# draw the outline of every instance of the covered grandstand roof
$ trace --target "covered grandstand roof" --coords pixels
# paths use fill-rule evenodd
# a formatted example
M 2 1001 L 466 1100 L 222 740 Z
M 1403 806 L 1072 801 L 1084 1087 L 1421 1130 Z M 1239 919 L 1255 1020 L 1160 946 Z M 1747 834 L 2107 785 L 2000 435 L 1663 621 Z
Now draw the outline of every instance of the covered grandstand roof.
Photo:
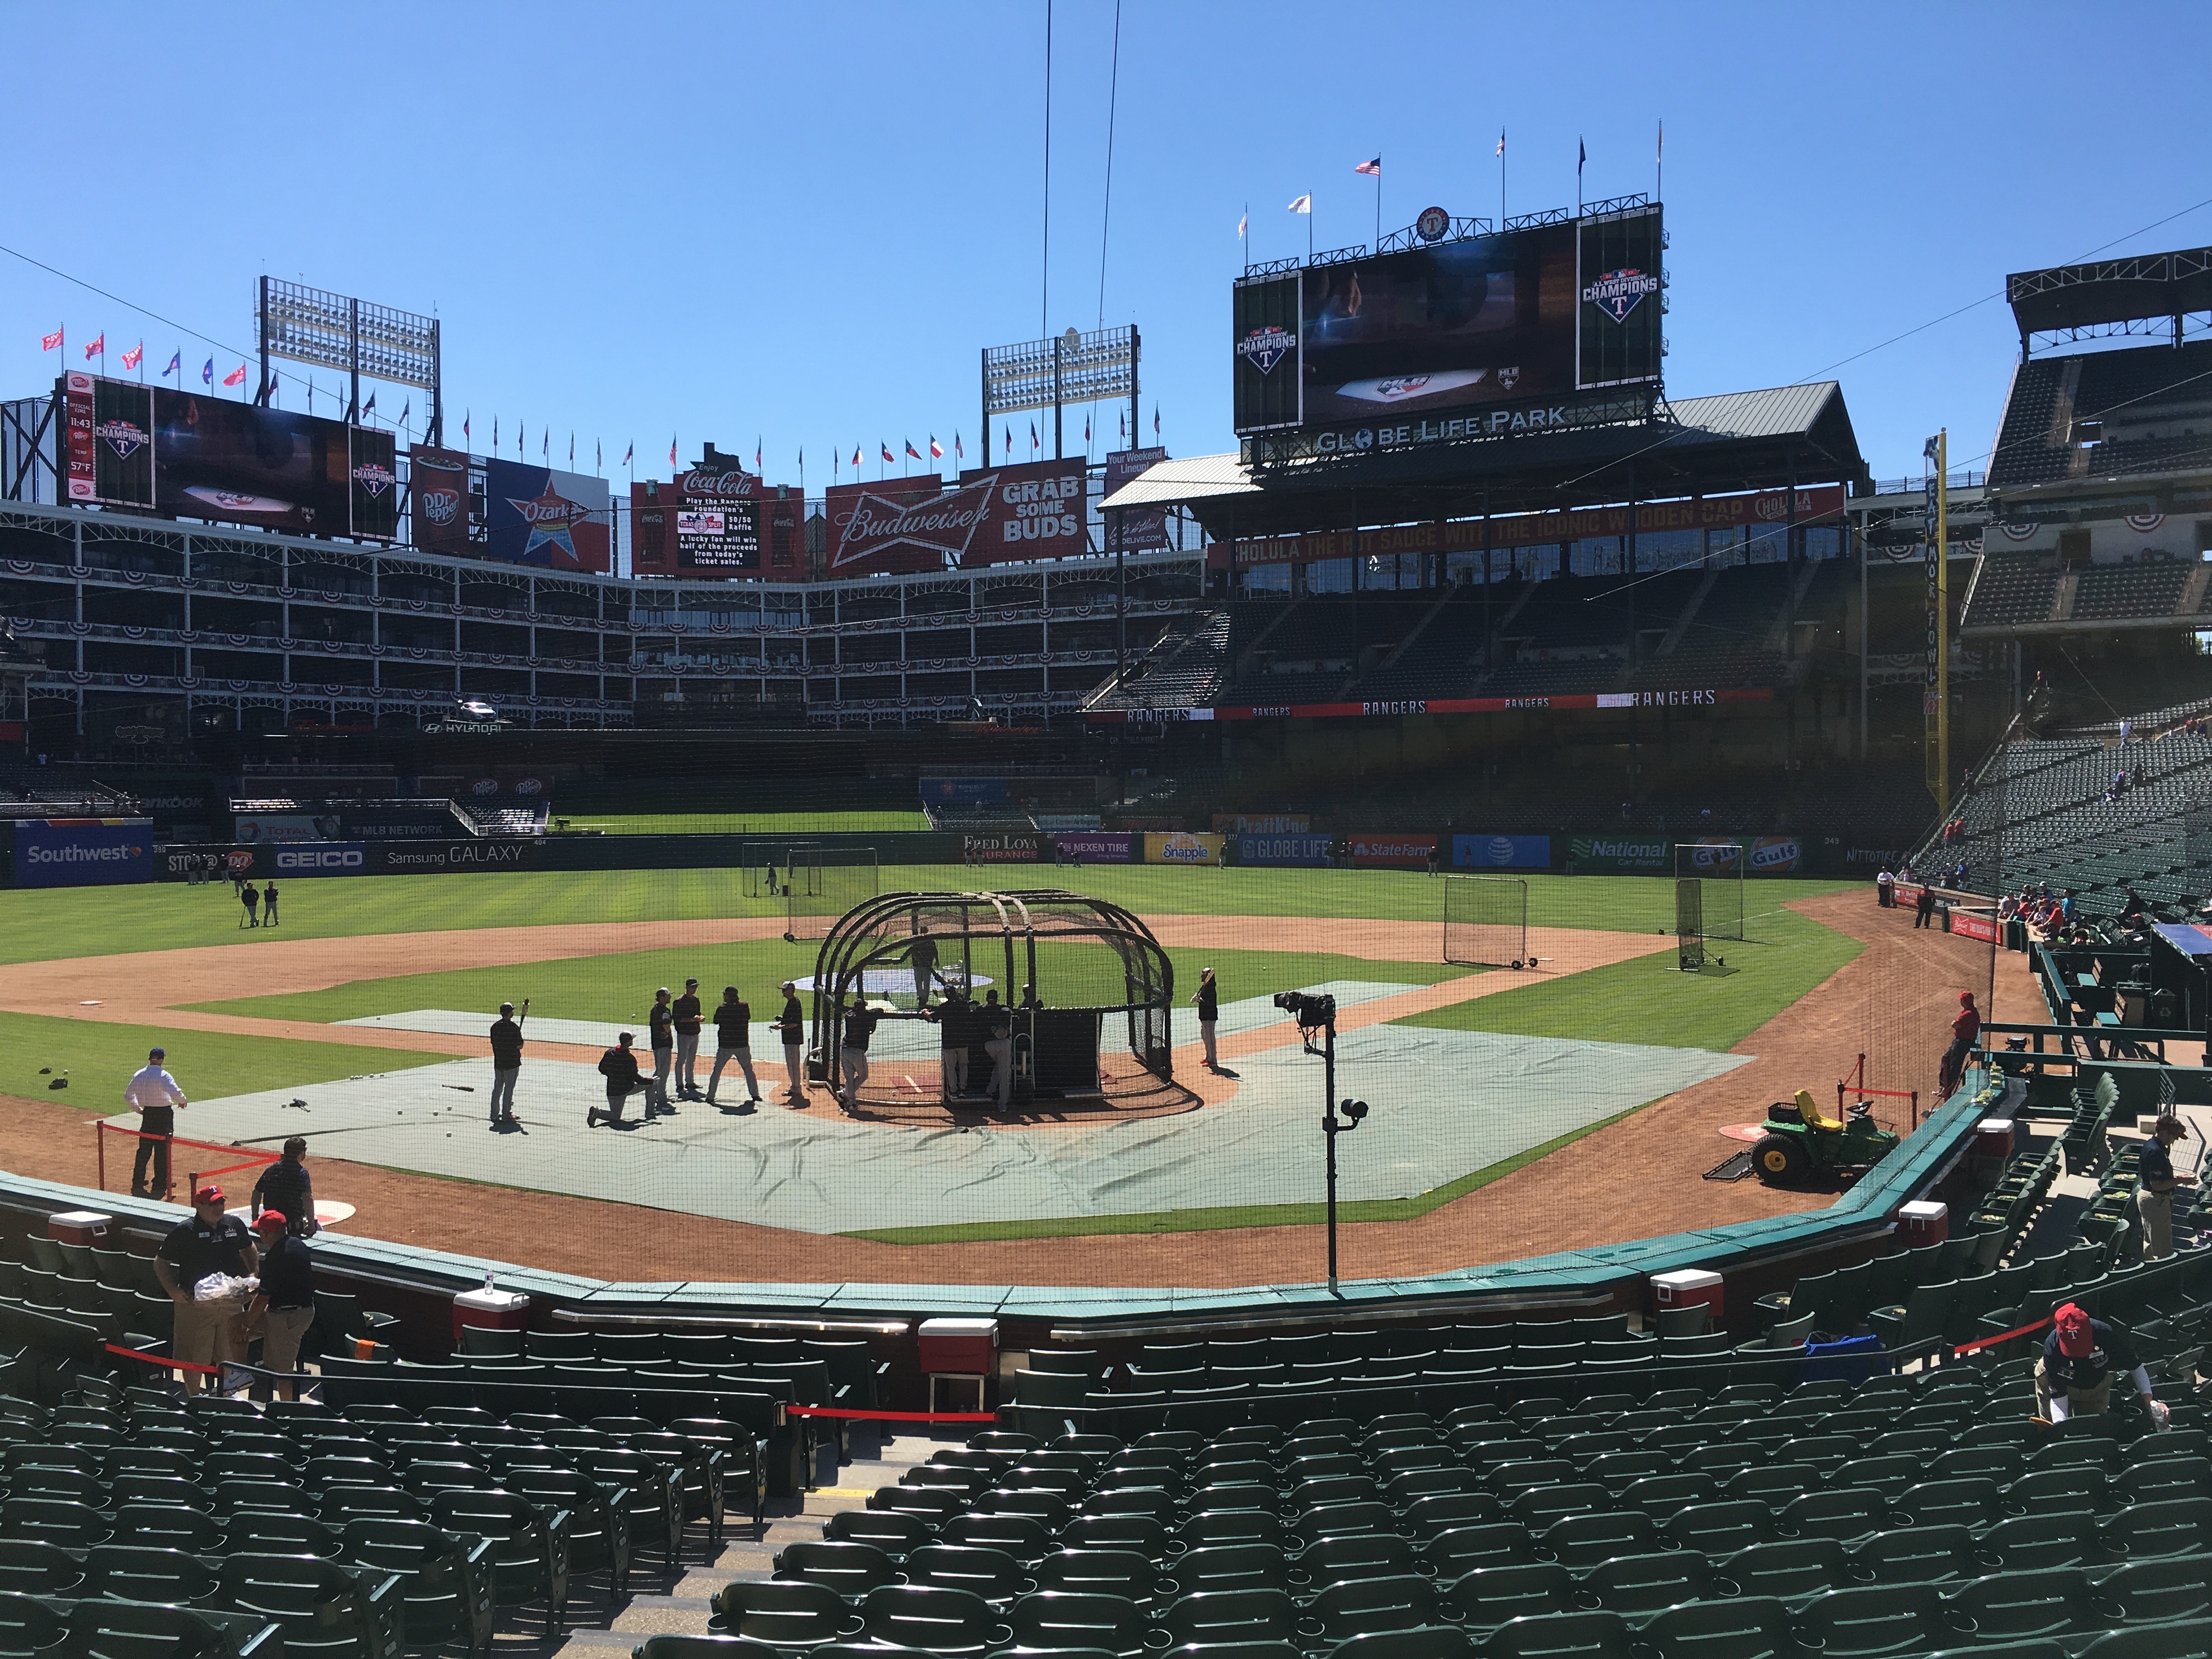
M 2156 320 L 2212 310 L 2212 246 L 2067 265 L 2008 275 L 2007 295 L 2025 344 L 2031 333 L 2066 331 L 2133 321 Z
M 1871 487 L 1838 383 L 1831 380 L 1673 401 L 1651 422 L 1466 442 L 1261 469 L 1235 453 L 1163 461 L 1106 498 L 1103 508 L 1186 506 L 1212 535 L 1253 536 L 1615 502 L 1838 482 Z

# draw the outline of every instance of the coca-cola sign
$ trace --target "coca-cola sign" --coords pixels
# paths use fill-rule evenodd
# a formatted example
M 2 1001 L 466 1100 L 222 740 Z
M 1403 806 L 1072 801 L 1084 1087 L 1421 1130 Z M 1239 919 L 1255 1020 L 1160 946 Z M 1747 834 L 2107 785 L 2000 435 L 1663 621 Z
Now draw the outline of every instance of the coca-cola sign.
M 747 498 L 756 494 L 761 481 L 759 477 L 739 470 L 712 470 L 699 466 L 686 471 L 678 481 L 678 486 L 686 498 Z

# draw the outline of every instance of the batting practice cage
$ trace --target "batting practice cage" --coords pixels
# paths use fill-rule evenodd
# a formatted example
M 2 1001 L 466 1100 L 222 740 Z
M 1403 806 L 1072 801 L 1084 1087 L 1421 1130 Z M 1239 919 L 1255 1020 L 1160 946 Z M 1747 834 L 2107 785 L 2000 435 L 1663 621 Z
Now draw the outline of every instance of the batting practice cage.
M 1740 942 L 1745 940 L 1745 883 L 1748 860 L 1741 843 L 1731 840 L 1676 845 L 1674 849 L 1677 935 L 1689 955 L 1689 941 L 1717 939 Z
M 829 927 L 811 983 L 813 1000 L 810 1068 L 870 1114 L 1009 1109 L 1050 1112 L 1178 1110 L 1197 1101 L 1174 1084 L 1170 1018 L 1175 979 L 1166 951 L 1135 914 L 1103 899 L 1057 889 L 1004 892 L 896 892 L 866 900 Z M 860 1069 L 860 1051 L 848 1046 L 853 1016 L 864 1003 L 876 1018 Z
M 1442 961 L 1446 964 L 1522 969 L 1528 957 L 1528 882 L 1522 878 L 1487 876 L 1455 876 L 1445 878 L 1443 896 L 1443 939 Z

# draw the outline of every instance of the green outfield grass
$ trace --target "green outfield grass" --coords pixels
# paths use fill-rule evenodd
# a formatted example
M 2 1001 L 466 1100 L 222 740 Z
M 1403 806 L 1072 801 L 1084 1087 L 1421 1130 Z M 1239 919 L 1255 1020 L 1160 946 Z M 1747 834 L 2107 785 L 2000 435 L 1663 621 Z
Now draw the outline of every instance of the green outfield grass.
M 212 1097 L 284 1088 L 301 1088 L 365 1073 L 399 1070 L 451 1060 L 450 1055 L 249 1036 L 183 1031 L 96 1021 L 0 1012 L 0 1092 L 106 1113 L 122 1110 L 122 1090 L 130 1075 L 146 1063 L 149 1048 L 161 1045 L 168 1050 L 168 1066 L 191 1098 Z M 68 1071 L 69 1090 L 49 1092 L 52 1079 Z
M 249 947 L 274 939 L 551 924 L 780 915 L 779 902 L 746 899 L 740 872 L 721 869 L 592 872 L 520 872 L 292 879 L 283 883 L 284 927 L 273 932 L 240 929 L 238 908 L 227 886 L 160 883 L 131 887 L 0 891 L 0 963 L 220 944 Z M 1144 913 L 1436 921 L 1441 932 L 1443 878 L 1394 871 L 1196 869 L 1155 866 L 882 866 L 884 889 L 961 890 L 1060 886 L 1094 894 Z M 1658 877 L 1529 877 L 1529 918 L 1533 925 L 1656 932 L 1672 924 L 1673 884 Z M 1862 885 L 1860 882 L 1779 878 L 1751 883 L 1746 897 L 1755 935 L 1787 901 Z
M 817 947 L 813 943 L 787 944 L 779 939 L 554 960 L 489 969 L 453 970 L 354 981 L 322 990 L 190 1005 L 210 1012 L 327 1023 L 419 1009 L 495 1010 L 500 1002 L 531 1000 L 531 1013 L 545 1018 L 644 1022 L 657 986 L 680 989 L 685 977 L 699 976 L 705 1001 L 718 1002 L 722 985 L 737 983 L 760 1020 L 774 1018 L 775 988 L 783 979 L 811 972 Z M 1193 948 L 1170 951 L 1180 1002 L 1196 989 L 1200 966 L 1214 966 L 1228 1000 L 1345 978 L 1425 985 L 1471 970 L 1431 963 L 1376 961 L 1349 955 Z M 999 984 L 1006 975 L 978 955 L 977 969 Z
M 1753 920 L 1751 942 L 1709 941 L 1706 952 L 1737 971 L 1711 976 L 1673 971 L 1676 959 L 1670 951 L 1631 960 L 1407 1018 L 1396 1023 L 1471 1031 L 1488 1031 L 1726 1051 L 1852 960 L 1863 948 L 1859 942 L 1787 909 L 1776 909 Z
M 712 811 L 692 813 L 586 813 L 558 815 L 570 830 L 595 830 L 608 835 L 748 834 L 777 837 L 805 835 L 877 831 L 928 831 L 932 827 L 925 813 L 918 810 L 865 810 L 817 811 Z
M 1012 1239 L 1172 1233 L 1267 1227 L 1322 1224 L 1326 1218 L 1325 1205 L 1310 1203 L 1196 1208 L 1127 1215 L 1091 1216 L 858 1231 L 842 1236 L 898 1245 L 955 1243 Z M 1339 1218 L 1344 1224 L 1400 1222 L 1416 1218 L 1509 1175 L 1588 1135 L 1620 1122 L 1653 1103 L 1646 1103 L 1568 1133 L 1420 1194 L 1404 1199 L 1340 1202 Z

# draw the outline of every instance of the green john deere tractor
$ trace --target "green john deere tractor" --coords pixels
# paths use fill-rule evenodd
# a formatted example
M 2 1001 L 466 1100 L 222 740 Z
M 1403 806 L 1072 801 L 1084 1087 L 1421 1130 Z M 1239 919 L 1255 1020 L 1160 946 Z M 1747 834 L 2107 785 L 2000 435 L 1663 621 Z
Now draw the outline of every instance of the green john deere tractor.
M 1899 1137 L 1872 1121 L 1870 1102 L 1860 1101 L 1850 1107 L 1846 1119 L 1840 1121 L 1822 1115 L 1810 1091 L 1799 1091 L 1794 1102 L 1776 1102 L 1769 1107 L 1763 1135 L 1752 1150 L 1753 1166 L 1764 1182 L 1786 1185 L 1816 1171 L 1835 1173 L 1851 1178 L 1867 1170 L 1898 1144 Z

